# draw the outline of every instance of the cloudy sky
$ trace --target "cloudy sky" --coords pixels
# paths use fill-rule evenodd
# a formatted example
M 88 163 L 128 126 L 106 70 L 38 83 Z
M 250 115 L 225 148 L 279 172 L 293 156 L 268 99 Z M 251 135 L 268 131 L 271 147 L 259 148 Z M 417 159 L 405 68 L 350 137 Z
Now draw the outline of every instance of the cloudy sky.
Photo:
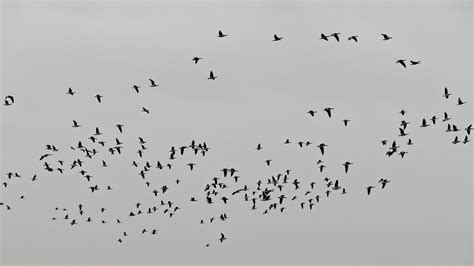
M 225 264 L 378 264 L 423 264 L 468 265 L 472 263 L 472 143 L 452 145 L 456 133 L 462 140 L 467 132 L 445 133 L 446 123 L 420 128 L 421 119 L 449 113 L 454 123 L 464 130 L 472 121 L 472 6 L 468 1 L 444 2 L 302 2 L 198 1 L 173 3 L 161 1 L 1 1 L 1 96 L 14 95 L 15 104 L 1 107 L 1 181 L 10 183 L 7 188 L 1 187 L 0 199 L 12 209 L 1 208 L 1 264 Z M 249 203 L 237 198 L 226 204 L 204 204 L 204 186 L 225 167 L 238 168 L 242 183 L 254 188 L 255 184 L 287 169 L 306 186 L 314 180 L 322 197 L 325 190 L 322 178 L 339 179 L 349 193 L 324 199 L 313 211 L 299 209 L 299 203 L 289 204 L 285 212 L 262 215 L 264 206 L 253 212 Z M 211 148 L 205 157 L 188 154 L 174 161 L 171 171 L 154 171 L 149 177 L 157 187 L 181 179 L 180 185 L 170 185 L 169 198 L 181 208 L 172 219 L 162 215 L 144 215 L 133 220 L 126 217 L 137 201 L 147 206 L 159 204 L 131 164 L 133 160 L 167 163 L 170 146 L 190 145 L 191 140 L 207 143 Z M 89 145 L 95 127 L 99 127 L 108 146 L 117 137 L 124 142 L 124 154 L 112 157 L 105 150 L 90 160 L 69 148 L 81 140 Z M 92 184 L 113 185 L 113 191 L 93 193 L 78 172 L 69 170 L 69 165 L 79 157 L 87 162 L 86 170 L 94 176 Z M 45 172 L 40 156 L 46 153 L 45 144 L 53 144 L 60 150 L 47 160 L 53 165 L 60 159 L 66 161 L 65 174 Z M 384 156 L 387 148 L 381 145 L 382 139 L 395 140 L 408 152 L 405 158 Z M 83 204 L 90 215 L 109 222 L 105 225 L 98 223 L 85 224 L 78 212 L 77 204 Z M 410 121 L 407 132 L 416 145 L 406 148 L 407 137 L 397 137 L 400 120 Z M 229 216 L 227 221 L 201 225 L 199 221 L 223 213 Z M 341 42 L 319 40 L 320 33 L 341 32 Z M 138 158 L 138 136 L 147 140 L 146 160 Z M 79 225 L 70 226 L 56 207 L 68 209 L 67 213 L 78 219 Z M 420 60 L 421 64 L 404 68 L 394 62 L 399 59 Z M 327 169 L 320 175 L 316 166 L 317 159 L 323 159 Z M 329 145 L 323 158 L 316 145 L 323 142 Z M 156 236 L 140 234 L 142 228 L 159 230 Z M 381 177 L 391 181 L 383 191 L 377 182 Z M 301 150 L 295 142 L 302 140 L 314 143 Z M 116 243 L 124 230 L 130 234 L 123 244 Z M 334 107 L 332 119 L 325 116 L 324 107 Z M 444 86 L 454 95 L 447 100 L 442 97 Z M 7 172 L 18 172 L 22 178 L 7 179 Z M 346 161 L 354 162 L 346 175 L 342 164 Z M 113 126 L 118 123 L 126 125 L 122 135 Z M 368 197 L 365 188 L 371 184 L 377 187 Z M 148 78 L 154 79 L 160 86 L 150 89 Z M 73 130 L 71 120 L 77 120 L 83 127 Z M 357 43 L 346 40 L 350 35 L 359 35 Z M 197 65 L 190 61 L 195 55 L 203 58 Z M 105 96 L 101 105 L 93 97 L 97 94 Z M 190 173 L 186 163 L 196 163 L 196 169 Z M 213 81 L 207 79 L 211 69 L 218 78 Z M 394 38 L 383 42 L 381 33 L 386 33 Z M 229 238 L 222 243 L 218 240 L 222 231 Z M 65 95 L 69 86 L 77 93 L 73 96 Z M 142 87 L 139 95 L 131 88 L 135 84 Z M 314 118 L 305 113 L 310 109 L 318 111 Z M 219 29 L 230 36 L 217 39 Z M 200 198 L 197 204 L 190 204 L 189 197 Z M 458 96 L 468 104 L 456 106 Z M 108 161 L 109 168 L 101 167 L 101 159 Z M 273 43 L 273 33 L 284 39 Z M 293 141 L 292 145 L 282 144 L 287 137 Z M 254 150 L 259 142 L 265 148 L 261 151 Z M 150 115 L 140 111 L 143 106 L 150 110 Z M 272 159 L 271 168 L 265 165 L 266 159 Z M 107 208 L 106 214 L 98 214 L 101 207 Z M 348 127 L 343 126 L 343 119 L 350 119 Z M 125 221 L 121 224 L 113 222 L 119 217 Z M 30 181 L 35 173 L 38 181 Z

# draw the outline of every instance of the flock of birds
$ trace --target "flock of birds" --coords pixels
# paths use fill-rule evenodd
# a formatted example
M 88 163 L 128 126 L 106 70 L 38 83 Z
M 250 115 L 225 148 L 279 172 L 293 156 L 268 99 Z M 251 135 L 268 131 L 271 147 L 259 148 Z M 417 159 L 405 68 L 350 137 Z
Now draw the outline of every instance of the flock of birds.
M 45 150 L 39 157 L 44 172 L 41 176 L 53 173 L 76 176 L 82 179 L 83 189 L 95 193 L 105 193 L 114 189 L 114 184 L 109 184 L 96 177 L 93 170 L 97 167 L 110 168 L 115 157 L 129 156 L 129 151 L 134 149 L 130 165 L 136 172 L 136 179 L 143 183 L 143 188 L 155 198 L 157 202 L 149 204 L 138 201 L 121 214 L 115 214 L 115 219 L 105 215 L 110 211 L 105 206 L 95 210 L 80 202 L 76 207 L 55 207 L 51 221 L 56 222 L 64 222 L 72 226 L 79 226 L 83 224 L 96 223 L 102 224 L 113 223 L 122 224 L 124 220 L 133 221 L 137 216 L 156 214 L 172 219 L 188 206 L 170 200 L 168 196 L 171 191 L 176 191 L 182 182 L 178 177 L 167 181 L 151 178 L 154 173 L 168 174 L 177 164 L 185 165 L 191 173 L 200 165 L 196 162 L 202 160 L 213 148 L 205 141 L 200 142 L 194 141 L 170 146 L 169 157 L 165 159 L 149 158 L 148 153 L 150 148 L 146 140 L 140 136 L 136 136 L 136 143 L 125 143 L 122 137 L 126 132 L 126 125 L 117 123 L 113 130 L 107 131 L 97 127 L 84 135 L 78 137 L 77 141 L 68 147 L 58 147 L 54 144 L 45 144 Z M 313 144 L 311 140 L 297 141 L 286 138 L 280 144 L 306 150 L 312 145 L 316 148 L 318 159 L 315 163 L 317 177 L 307 182 L 292 174 L 292 169 L 286 169 L 252 182 L 243 182 L 239 169 L 227 166 L 217 170 L 214 177 L 210 177 L 202 190 L 195 195 L 191 195 L 186 201 L 190 204 L 211 204 L 226 206 L 229 202 L 240 201 L 251 210 L 265 215 L 271 213 L 284 213 L 287 208 L 295 207 L 312 212 L 320 202 L 348 194 L 349 190 L 341 179 L 324 176 L 327 165 L 324 159 L 329 145 L 325 143 Z M 452 122 L 452 118 L 446 112 L 421 119 L 420 128 L 436 127 L 443 123 L 447 125 L 446 132 L 455 135 L 452 144 L 469 143 L 472 124 L 460 127 Z M 381 140 L 382 146 L 389 146 L 385 154 L 389 157 L 397 153 L 403 159 L 408 152 L 408 146 L 415 146 L 415 141 L 410 138 L 409 125 L 413 122 L 403 119 L 398 127 L 399 133 L 398 138 L 390 141 L 386 139 Z M 365 192 L 369 197 L 377 189 L 384 190 L 392 180 L 381 178 L 364 187 Z M 5 173 L 5 178 L 2 182 L 2 189 L 10 189 L 18 179 L 25 178 L 15 170 Z M 195 221 L 200 224 L 208 224 L 227 221 L 229 217 L 227 212 L 220 212 L 211 217 L 203 217 Z M 319 110 L 308 110 L 307 114 L 313 118 L 321 112 L 330 119 L 334 117 L 334 107 L 326 107 Z M 333 38 L 337 42 L 341 41 L 340 33 L 320 34 L 320 40 L 329 41 Z M 341 173 L 348 174 L 355 163 L 343 160 L 340 164 Z M 158 228 L 142 228 L 134 233 L 156 235 L 160 233 Z M 115 240 L 120 244 L 126 241 L 131 232 L 122 231 Z M 213 242 L 221 243 L 228 239 L 224 233 L 217 232 Z M 273 160 L 269 158 L 262 158 L 262 167 L 274 168 Z M 4 105 L 9 107 L 15 104 L 13 95 L 7 95 Z M 72 119 L 73 130 L 89 126 Z M 59 155 L 60 150 L 69 152 L 68 157 L 76 158 L 69 161 Z M 442 96 L 448 101 L 452 95 L 446 87 Z M 265 144 L 257 143 L 255 147 L 256 153 L 265 149 Z M 359 36 L 354 35 L 347 37 L 347 41 L 359 42 Z M 135 84 L 130 88 L 139 95 L 142 87 Z M 97 93 L 94 97 L 99 104 L 103 102 L 104 96 Z M 69 87 L 65 93 L 72 97 L 78 92 Z M 0 202 L 0 206 L 10 211 L 13 207 L 5 202 Z M 407 68 L 406 59 L 399 59 L 395 62 Z M 159 86 L 153 79 L 149 79 L 149 87 L 154 88 Z M 282 41 L 284 37 L 274 34 L 273 42 Z M 38 173 L 34 173 L 30 182 L 39 182 Z M 383 42 L 393 38 L 386 34 L 381 34 Z M 204 58 L 195 56 L 191 59 L 196 64 Z M 214 81 L 217 77 L 211 70 L 208 79 Z M 141 106 L 141 112 L 149 114 L 151 109 Z M 458 96 L 457 105 L 461 106 L 467 104 Z M 341 120 L 345 128 L 349 125 L 350 119 Z M 420 61 L 408 60 L 411 66 L 418 65 Z M 219 31 L 217 37 L 222 38 L 230 36 Z M 207 241 L 202 245 L 209 247 L 213 241 Z M 401 109 L 400 114 L 404 118 L 407 112 Z M 21 195 L 20 199 L 24 200 L 26 195 Z

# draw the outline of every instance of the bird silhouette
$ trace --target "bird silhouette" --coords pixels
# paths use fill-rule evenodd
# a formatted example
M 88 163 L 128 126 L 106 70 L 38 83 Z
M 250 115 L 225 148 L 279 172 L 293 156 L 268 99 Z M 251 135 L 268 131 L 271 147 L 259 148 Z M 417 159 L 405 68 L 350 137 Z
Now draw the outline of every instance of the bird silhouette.
M 351 40 L 355 40 L 353 41 L 358 42 L 358 38 L 357 40 L 358 36 L 356 35 L 352 36 L 351 36 L 347 39 L 350 41 Z
M 338 43 L 340 41 L 339 37 L 340 33 L 332 33 L 330 36 L 334 37 L 337 41 Z
M 103 97 L 102 95 L 97 94 L 95 97 L 100 104 Z
M 383 40 L 387 41 L 388 40 L 392 39 L 392 37 L 391 37 L 386 34 L 381 34 L 383 38 Z
M 75 94 L 75 93 L 70 86 L 67 92 L 67 94 L 71 95 L 71 96 Z
M 274 38 L 273 41 L 279 41 L 283 39 L 282 37 L 278 37 L 275 33 L 273 37 Z
M 210 73 L 208 79 L 213 80 L 214 80 L 218 77 L 216 75 L 215 77 L 213 71 L 210 71 Z
M 222 38 L 227 36 L 229 35 L 223 34 L 224 33 L 220 30 L 219 29 L 218 36 L 220 38 Z
M 194 61 L 195 64 L 197 64 L 199 60 L 204 59 L 199 57 L 194 57 L 193 56 L 192 61 Z
M 327 41 L 328 41 L 328 36 L 324 35 L 326 34 L 321 33 L 320 37 L 321 35 L 320 39 Z
M 153 79 L 149 79 L 150 83 L 150 87 L 157 87 L 158 86 Z
M 404 59 L 400 59 L 395 62 L 400 64 L 405 68 L 406 68 L 406 64 L 405 61 L 407 60 Z

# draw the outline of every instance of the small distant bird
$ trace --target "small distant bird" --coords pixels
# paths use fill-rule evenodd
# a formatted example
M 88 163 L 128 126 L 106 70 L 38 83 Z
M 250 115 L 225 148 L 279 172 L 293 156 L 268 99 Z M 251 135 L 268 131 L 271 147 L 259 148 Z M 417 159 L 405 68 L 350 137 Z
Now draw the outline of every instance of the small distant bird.
M 223 34 L 224 33 L 220 30 L 219 29 L 218 36 L 220 38 L 222 38 L 227 36 L 229 35 Z
M 462 105 L 466 103 L 467 102 L 463 102 L 459 96 L 457 105 Z
M 354 164 L 350 162 L 346 162 L 343 164 L 345 169 L 345 173 L 347 173 L 350 165 Z
M 444 96 L 447 100 L 451 94 L 452 96 L 451 92 L 450 94 L 446 86 L 445 88 L 444 88 L 444 93 L 443 98 Z
M 444 113 L 444 117 L 442 121 L 444 122 L 450 120 L 451 119 L 445 111 Z
M 407 112 L 405 110 L 401 110 L 400 113 L 403 117 Z
M 349 119 L 345 119 L 343 120 L 344 126 L 347 126 L 348 125 L 348 121 L 349 122 L 351 121 Z
M 416 61 L 410 60 L 410 64 L 413 65 L 417 65 L 421 63 L 421 61 Z
M 76 94 L 75 93 L 72 89 L 70 86 L 67 92 L 67 94 L 72 95 Z
M 262 144 L 258 144 L 256 149 L 258 150 L 262 150 L 264 148 L 260 145 Z
M 219 241 L 222 242 L 227 239 L 224 235 L 225 234 L 221 233 L 221 237 L 220 237 Z
M 134 85 L 133 84 L 133 88 L 138 94 L 139 92 L 139 90 L 140 86 Z
M 142 107 L 142 108 L 142 112 L 144 112 L 148 114 L 151 112 L 147 109 L 148 108 Z
M 422 121 L 422 125 L 419 127 L 428 127 L 429 126 L 426 121 L 426 119 L 423 119 Z
M 122 133 L 124 125 L 118 124 L 116 126 L 118 129 L 120 133 Z
M 328 115 L 329 118 L 331 118 L 332 112 L 332 110 L 335 108 L 329 107 L 325 108 L 324 109 L 324 110 Z
M 4 105 L 7 106 L 12 105 L 14 102 L 14 97 L 10 95 L 9 95 L 5 97 Z
M 195 64 L 197 64 L 199 60 L 204 59 L 199 57 L 194 57 L 193 56 L 192 61 L 194 61 Z
M 270 162 L 273 160 L 269 159 L 265 161 L 268 167 L 269 165 L 270 167 Z
M 330 36 L 334 37 L 337 41 L 338 43 L 339 41 L 339 34 L 341 33 L 332 33 Z
M 322 155 L 324 155 L 324 153 L 325 147 L 329 146 L 324 143 L 322 143 L 317 146 L 321 149 L 320 150 Z
M 388 40 L 392 39 L 392 37 L 391 37 L 386 34 L 381 34 L 383 38 L 383 40 L 387 41 Z
M 456 136 L 454 140 L 451 142 L 454 144 L 460 143 L 459 138 L 458 140 L 458 136 Z
M 468 135 L 470 135 L 470 133 L 472 129 L 472 124 L 471 124 L 466 128 L 465 129 Z
M 466 135 L 463 141 L 463 144 L 466 144 L 471 141 L 469 140 L 467 135 Z
M 406 62 L 405 64 L 406 59 L 400 59 L 395 62 L 401 64 L 405 69 L 406 67 Z
M 328 36 L 324 35 L 326 34 L 321 33 L 321 35 L 320 39 L 327 41 L 328 41 Z
M 273 41 L 279 41 L 283 39 L 282 37 L 278 37 L 275 33 L 273 37 L 274 38 Z
M 400 133 L 399 136 L 401 137 L 406 136 L 409 134 L 405 132 L 403 128 L 399 128 Z
M 210 73 L 208 79 L 213 80 L 214 80 L 218 77 L 216 75 L 215 77 L 213 71 L 210 71 Z
M 103 96 L 98 94 L 94 97 L 99 101 L 97 102 L 101 103 L 101 98 L 102 100 Z
M 368 195 L 370 195 L 372 189 L 376 187 L 373 186 L 368 186 L 367 188 L 366 186 L 367 194 Z
M 75 121 L 77 120 L 72 120 L 72 127 L 79 127 L 82 125 L 80 125 Z
M 355 40 L 353 41 L 358 42 L 358 38 L 357 40 L 358 36 L 356 35 L 352 36 L 351 36 L 347 39 L 350 41 L 351 40 Z
M 311 110 L 310 109 L 307 113 L 314 117 L 314 116 L 316 112 L 317 111 Z
M 151 82 L 150 87 L 157 87 L 158 86 L 155 82 L 154 80 L 150 79 L 149 78 L 150 84 Z

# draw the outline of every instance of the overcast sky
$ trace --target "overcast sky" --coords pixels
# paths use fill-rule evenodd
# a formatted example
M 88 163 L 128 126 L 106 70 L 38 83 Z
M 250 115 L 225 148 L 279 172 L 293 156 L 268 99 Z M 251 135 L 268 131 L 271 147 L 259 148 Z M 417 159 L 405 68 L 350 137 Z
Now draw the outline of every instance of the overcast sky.
M 1 188 L 1 201 L 12 206 L 11 211 L 1 208 L 1 264 L 8 264 L 193 264 L 253 263 L 310 264 L 419 264 L 470 265 L 472 260 L 472 144 L 450 144 L 456 133 L 445 133 L 446 123 L 420 129 L 421 119 L 449 113 L 454 124 L 463 129 L 472 122 L 472 5 L 469 1 L 376 3 L 372 2 L 219 2 L 83 1 L 1 1 L 1 96 L 14 95 L 15 105 L 1 107 L 1 181 L 10 183 L 7 188 Z M 284 212 L 262 215 L 264 205 L 257 211 L 250 210 L 251 205 L 237 198 L 228 204 L 204 204 L 204 188 L 224 167 L 238 168 L 242 183 L 255 188 L 255 183 L 287 169 L 306 186 L 313 180 L 324 198 L 323 176 L 339 180 L 349 193 L 324 199 L 312 211 L 302 210 L 296 202 Z M 137 157 L 139 135 L 147 141 L 146 160 L 168 162 L 170 147 L 205 141 L 211 148 L 205 157 L 188 154 L 173 162 L 173 170 L 166 172 L 153 172 L 150 177 L 159 186 L 180 177 L 181 185 L 171 185 L 169 196 L 181 209 L 173 218 L 145 215 L 129 221 L 126 216 L 138 201 L 147 206 L 159 204 L 131 164 Z M 96 126 L 100 128 L 109 145 L 117 137 L 124 142 L 124 154 L 112 158 L 106 151 L 87 161 L 86 169 L 94 176 L 91 184 L 112 185 L 113 191 L 91 193 L 83 177 L 67 168 L 81 154 L 69 149 L 80 140 L 88 144 Z M 50 161 L 66 160 L 65 174 L 47 172 L 38 158 L 45 153 L 45 144 L 54 144 L 59 150 Z M 382 139 L 397 140 L 408 153 L 403 160 L 398 154 L 388 159 Z M 110 222 L 86 224 L 77 213 L 77 204 L 83 204 L 90 215 Z M 407 130 L 416 145 L 405 147 L 406 137 L 399 138 L 398 126 L 403 119 L 411 122 Z M 67 208 L 70 215 L 81 220 L 77 226 L 70 226 L 54 207 Z M 229 216 L 228 221 L 202 225 L 198 221 L 223 213 Z M 320 33 L 341 32 L 341 42 L 319 40 Z M 394 62 L 399 59 L 421 60 L 421 64 L 404 68 Z M 158 236 L 140 235 L 141 228 L 158 229 Z M 316 167 L 317 159 L 323 159 L 327 168 L 322 176 Z M 323 142 L 329 145 L 323 158 L 316 145 Z M 300 140 L 313 142 L 308 148 L 300 149 L 295 143 Z M 381 178 L 392 180 L 383 191 L 377 181 Z M 6 172 L 19 172 L 23 177 L 7 180 Z M 342 164 L 346 161 L 354 162 L 348 174 L 344 173 Z M 324 107 L 334 107 L 333 117 L 329 119 L 323 111 Z M 124 230 L 130 235 L 121 245 L 116 242 Z M 117 122 L 125 125 L 124 134 L 119 134 L 114 126 Z M 442 97 L 444 86 L 454 95 L 447 100 Z M 365 186 L 377 186 L 370 196 L 366 195 Z M 150 89 L 148 78 L 154 79 L 160 86 Z M 78 129 L 71 128 L 73 118 L 83 126 Z M 386 33 L 394 38 L 383 42 L 380 33 Z M 229 238 L 221 244 L 218 240 L 222 231 Z M 101 105 L 93 98 L 97 93 L 104 96 Z M 352 35 L 359 35 L 357 44 L 346 39 Z M 211 69 L 218 78 L 213 81 L 207 79 Z M 318 111 L 314 119 L 305 112 L 311 109 Z M 73 97 L 65 94 L 69 87 L 77 92 Z M 189 172 L 188 162 L 196 163 L 196 170 Z M 203 58 L 197 65 L 190 61 L 194 56 Z M 131 88 L 134 84 L 142 87 L 139 95 Z M 230 36 L 217 39 L 219 29 Z M 189 197 L 200 199 L 199 204 L 190 204 Z M 109 168 L 101 168 L 101 159 L 108 161 Z M 468 104 L 456 106 L 458 96 Z M 114 222 L 117 217 L 123 217 L 124 223 L 119 225 Z M 284 38 L 273 43 L 273 33 Z M 264 165 L 267 159 L 273 159 L 271 168 Z M 140 111 L 143 106 L 151 110 L 148 115 Z M 348 127 L 343 127 L 342 119 L 350 119 Z M 293 141 L 292 145 L 282 144 L 287 137 Z M 259 142 L 265 148 L 261 151 L 254 150 Z M 101 207 L 107 208 L 106 214 L 98 214 Z M 403 109 L 408 111 L 404 117 L 398 113 Z M 39 181 L 30 182 L 35 173 Z M 457 134 L 463 140 L 466 131 Z

